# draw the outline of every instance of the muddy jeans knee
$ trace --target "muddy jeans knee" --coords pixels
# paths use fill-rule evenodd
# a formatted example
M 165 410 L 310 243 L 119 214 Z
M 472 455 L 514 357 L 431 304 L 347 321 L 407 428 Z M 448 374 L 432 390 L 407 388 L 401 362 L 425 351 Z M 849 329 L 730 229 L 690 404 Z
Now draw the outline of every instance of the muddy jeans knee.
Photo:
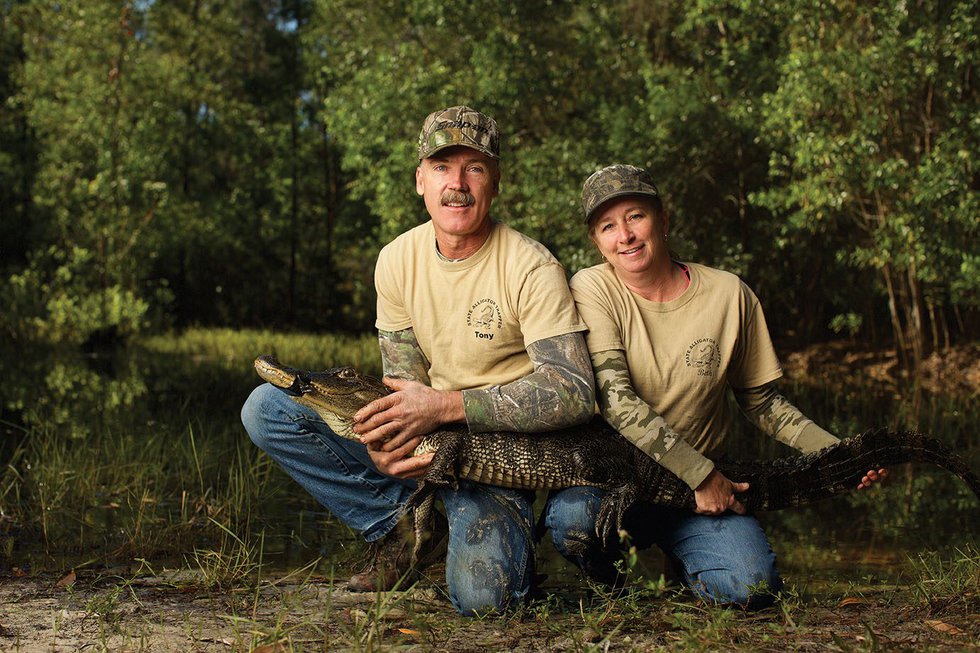
M 596 531 L 596 518 L 604 492 L 596 488 L 583 486 L 564 489 L 550 493 L 544 512 L 544 525 L 549 529 L 555 549 L 565 558 L 574 564 L 591 580 L 610 586 L 620 585 L 624 579 L 615 564 L 621 557 L 618 542 L 601 543 Z
M 445 490 L 440 493 L 449 523 L 449 539 L 446 566 L 446 579 L 451 601 L 458 612 L 466 617 L 502 611 L 522 603 L 528 595 L 534 571 L 534 557 L 531 527 L 533 516 L 533 492 L 517 491 L 461 481 L 458 491 Z

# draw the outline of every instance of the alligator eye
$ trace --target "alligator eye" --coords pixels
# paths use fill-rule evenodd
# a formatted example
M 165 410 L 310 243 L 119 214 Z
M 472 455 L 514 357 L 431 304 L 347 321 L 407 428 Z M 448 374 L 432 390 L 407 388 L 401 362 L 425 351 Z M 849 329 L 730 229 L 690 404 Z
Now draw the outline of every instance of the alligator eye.
M 342 378 L 352 378 L 356 376 L 355 369 L 348 367 L 340 369 L 337 375 Z

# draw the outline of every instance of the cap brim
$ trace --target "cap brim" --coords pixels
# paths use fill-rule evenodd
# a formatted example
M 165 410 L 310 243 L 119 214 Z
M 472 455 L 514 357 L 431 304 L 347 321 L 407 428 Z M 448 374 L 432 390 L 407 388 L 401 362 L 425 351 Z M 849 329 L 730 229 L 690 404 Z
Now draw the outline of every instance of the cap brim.
M 591 210 L 585 217 L 586 224 L 602 206 L 607 204 L 610 201 L 622 197 L 633 195 L 657 198 L 659 199 L 659 194 L 647 191 L 631 190 L 621 190 L 613 193 L 606 197 Z
M 498 155 L 487 149 L 464 143 L 447 143 L 437 147 L 420 157 L 420 161 L 424 159 L 429 158 L 438 152 L 453 147 L 465 147 L 482 153 L 495 160 L 499 160 L 499 155 Z

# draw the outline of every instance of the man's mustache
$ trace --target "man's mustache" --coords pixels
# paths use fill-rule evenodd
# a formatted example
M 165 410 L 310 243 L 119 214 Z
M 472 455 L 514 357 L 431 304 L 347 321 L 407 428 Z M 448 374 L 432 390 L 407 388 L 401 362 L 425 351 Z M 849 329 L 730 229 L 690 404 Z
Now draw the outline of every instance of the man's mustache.
M 475 201 L 474 196 L 468 193 L 450 190 L 446 190 L 441 197 L 441 205 L 452 204 L 461 204 L 467 206 L 472 205 Z

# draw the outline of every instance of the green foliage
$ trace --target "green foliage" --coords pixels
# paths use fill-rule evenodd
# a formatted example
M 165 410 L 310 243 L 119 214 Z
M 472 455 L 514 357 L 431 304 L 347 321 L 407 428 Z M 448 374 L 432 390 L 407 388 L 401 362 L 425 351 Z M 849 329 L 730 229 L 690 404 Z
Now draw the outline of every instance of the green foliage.
M 148 305 L 131 290 L 126 289 L 117 284 L 106 286 L 99 283 L 99 277 L 92 272 L 97 265 L 96 256 L 89 250 L 75 246 L 66 251 L 53 247 L 31 259 L 29 266 L 21 272 L 11 276 L 5 286 L 0 286 L 0 298 L 9 311 L 3 321 L 19 341 L 31 340 L 81 343 L 94 334 L 111 332 L 117 337 L 124 337 L 142 330 Z
M 372 261 L 386 241 L 428 218 L 414 190 L 415 142 L 422 118 L 434 109 L 465 102 L 494 116 L 502 128 L 502 191 L 493 216 L 545 243 L 572 273 L 598 260 L 580 222 L 579 189 L 586 174 L 616 161 L 652 169 L 671 213 L 671 243 L 679 257 L 724 267 L 743 276 L 762 298 L 773 331 L 810 339 L 844 332 L 870 339 L 889 329 L 910 363 L 970 332 L 968 319 L 980 306 L 975 154 L 980 136 L 976 115 L 977 17 L 971 2 L 872 5 L 858 2 L 620 1 L 589 5 L 563 0 L 533 3 L 498 0 L 476 4 L 413 0 L 307 0 L 212 3 L 92 3 L 70 0 L 59 3 L 0 3 L 0 293 L 15 309 L 0 316 L 0 328 L 15 337 L 84 340 L 89 331 L 203 324 L 366 330 L 373 324 Z M 70 268 L 71 285 L 56 281 Z

